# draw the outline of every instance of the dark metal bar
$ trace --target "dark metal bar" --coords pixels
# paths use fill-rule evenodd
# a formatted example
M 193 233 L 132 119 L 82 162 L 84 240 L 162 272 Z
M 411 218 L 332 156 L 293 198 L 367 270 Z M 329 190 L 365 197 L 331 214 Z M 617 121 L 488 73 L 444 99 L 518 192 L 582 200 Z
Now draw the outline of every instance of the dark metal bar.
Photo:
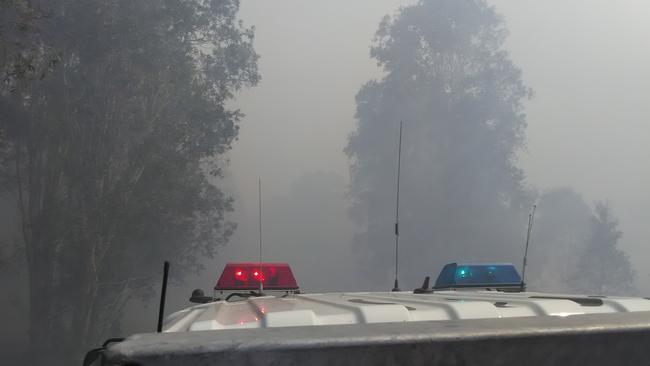
M 161 293 L 159 309 L 157 328 L 158 333 L 162 332 L 162 327 L 163 323 L 164 313 L 166 294 L 169 271 L 170 265 L 168 261 L 164 261 L 164 269 L 162 286 Z

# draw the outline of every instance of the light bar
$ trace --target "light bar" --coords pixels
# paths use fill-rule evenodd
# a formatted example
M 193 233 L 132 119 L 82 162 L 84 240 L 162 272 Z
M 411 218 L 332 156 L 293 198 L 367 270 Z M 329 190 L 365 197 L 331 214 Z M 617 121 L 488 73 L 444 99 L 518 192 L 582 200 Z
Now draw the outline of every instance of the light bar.
M 245 263 L 227 263 L 214 289 L 219 291 L 228 290 L 259 290 L 261 281 L 265 290 L 296 290 L 299 288 L 291 270 L 287 263 L 264 263 L 249 262 Z
M 522 285 L 521 278 L 513 264 L 508 263 L 478 264 L 451 263 L 444 266 L 434 285 L 434 289 L 449 288 L 457 288 L 476 287 L 491 288 L 518 287 Z

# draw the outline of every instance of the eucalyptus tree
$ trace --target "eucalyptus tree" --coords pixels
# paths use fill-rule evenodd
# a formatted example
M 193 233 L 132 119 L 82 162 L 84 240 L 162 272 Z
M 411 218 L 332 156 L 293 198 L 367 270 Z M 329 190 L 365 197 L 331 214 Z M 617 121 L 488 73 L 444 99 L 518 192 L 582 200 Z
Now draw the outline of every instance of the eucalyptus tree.
M 242 113 L 226 106 L 238 89 L 255 85 L 259 81 L 253 44 L 254 29 L 245 27 L 237 18 L 239 0 L 155 0 L 121 1 L 50 0 L 30 2 L 45 16 L 38 20 L 40 46 L 56 50 L 58 63 L 42 80 L 29 80 L 1 97 L 2 165 L 5 190 L 14 195 L 18 203 L 29 284 L 32 353 L 66 360 L 97 340 L 117 332 L 122 309 L 132 298 L 151 296 L 162 259 L 172 259 L 176 276 L 199 270 L 198 258 L 213 255 L 217 247 L 225 243 L 235 227 L 223 217 L 231 208 L 231 201 L 214 183 L 221 173 L 218 157 L 228 150 L 236 137 Z
M 385 72 L 382 78 L 368 81 L 357 94 L 357 127 L 350 137 L 346 150 L 351 162 L 351 216 L 362 228 L 355 240 L 371 271 L 380 274 L 386 288 L 393 283 L 386 280 L 392 271 L 395 176 L 399 120 L 404 120 L 400 219 L 401 223 L 401 257 L 404 277 L 410 287 L 420 283 L 424 274 L 435 273 L 446 260 L 519 260 L 526 229 L 525 224 L 531 195 L 525 188 L 524 174 L 516 163 L 516 155 L 524 147 L 526 123 L 523 104 L 533 93 L 522 81 L 520 70 L 513 64 L 503 46 L 507 34 L 502 17 L 483 0 L 422 0 L 413 5 L 402 8 L 395 15 L 385 17 L 380 25 L 371 48 L 371 55 Z

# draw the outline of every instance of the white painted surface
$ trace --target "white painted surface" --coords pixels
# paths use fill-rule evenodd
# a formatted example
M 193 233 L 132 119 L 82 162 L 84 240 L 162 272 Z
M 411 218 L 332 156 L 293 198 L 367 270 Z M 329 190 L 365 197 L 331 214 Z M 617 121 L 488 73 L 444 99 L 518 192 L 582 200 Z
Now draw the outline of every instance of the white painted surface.
M 176 332 L 206 330 L 326 325 L 383 323 L 450 320 L 547 316 L 571 316 L 589 314 L 650 311 L 650 300 L 641 298 L 606 297 L 596 298 L 586 296 L 549 294 L 529 292 L 513 293 L 480 290 L 476 291 L 437 291 L 432 294 L 415 294 L 408 292 L 380 292 L 309 294 L 291 295 L 284 297 L 266 296 L 231 302 L 221 301 L 190 307 L 170 315 L 166 320 L 165 332 Z M 571 299 L 587 299 L 598 304 L 585 305 Z M 533 297 L 555 297 L 551 298 L 537 298 Z

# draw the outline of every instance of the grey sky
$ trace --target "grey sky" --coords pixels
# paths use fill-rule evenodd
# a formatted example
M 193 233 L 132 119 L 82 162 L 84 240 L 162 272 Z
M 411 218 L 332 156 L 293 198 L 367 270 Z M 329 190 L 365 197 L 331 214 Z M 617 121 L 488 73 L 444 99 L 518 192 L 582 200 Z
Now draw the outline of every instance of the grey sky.
M 520 157 L 531 184 L 543 188 L 569 184 L 591 201 L 608 199 L 620 221 L 624 235 L 621 244 L 628 252 L 638 274 L 640 289 L 646 292 L 650 291 L 650 280 L 648 266 L 650 228 L 647 224 L 650 201 L 650 95 L 650 2 L 634 0 L 619 1 L 512 1 L 490 1 L 504 14 L 511 35 L 507 43 L 513 59 L 522 69 L 525 81 L 535 89 L 536 97 L 527 104 L 529 150 Z
M 650 144 L 650 91 L 650 3 L 642 0 L 621 1 L 491 0 L 505 18 L 510 34 L 507 46 L 515 63 L 522 68 L 525 82 L 535 90 L 536 96 L 527 104 L 528 124 L 528 148 L 519 159 L 531 185 L 541 189 L 567 185 L 573 187 L 590 201 L 608 199 L 620 221 L 624 236 L 621 246 L 628 251 L 637 271 L 641 291 L 650 292 L 650 272 L 646 265 L 650 232 L 646 207 L 650 207 Z M 239 140 L 230 154 L 229 182 L 237 199 L 235 217 L 239 223 L 239 229 L 229 248 L 221 252 L 208 276 L 220 271 L 224 262 L 230 259 L 249 259 L 256 254 L 257 176 L 264 180 L 265 203 L 279 197 L 290 199 L 292 183 L 317 170 L 341 176 L 339 215 L 344 215 L 346 203 L 343 196 L 348 175 L 348 162 L 342 151 L 354 126 L 355 94 L 366 80 L 381 75 L 369 54 L 369 45 L 382 17 L 413 1 L 384 0 L 324 1 L 292 0 L 242 0 L 241 17 L 245 23 L 256 27 L 255 47 L 261 56 L 259 64 L 263 79 L 259 87 L 241 93 L 236 103 L 247 115 L 242 122 Z M 291 256 L 282 252 L 280 243 L 266 243 L 276 260 Z M 350 243 L 333 243 L 341 247 Z M 344 230 L 353 231 L 349 224 Z

